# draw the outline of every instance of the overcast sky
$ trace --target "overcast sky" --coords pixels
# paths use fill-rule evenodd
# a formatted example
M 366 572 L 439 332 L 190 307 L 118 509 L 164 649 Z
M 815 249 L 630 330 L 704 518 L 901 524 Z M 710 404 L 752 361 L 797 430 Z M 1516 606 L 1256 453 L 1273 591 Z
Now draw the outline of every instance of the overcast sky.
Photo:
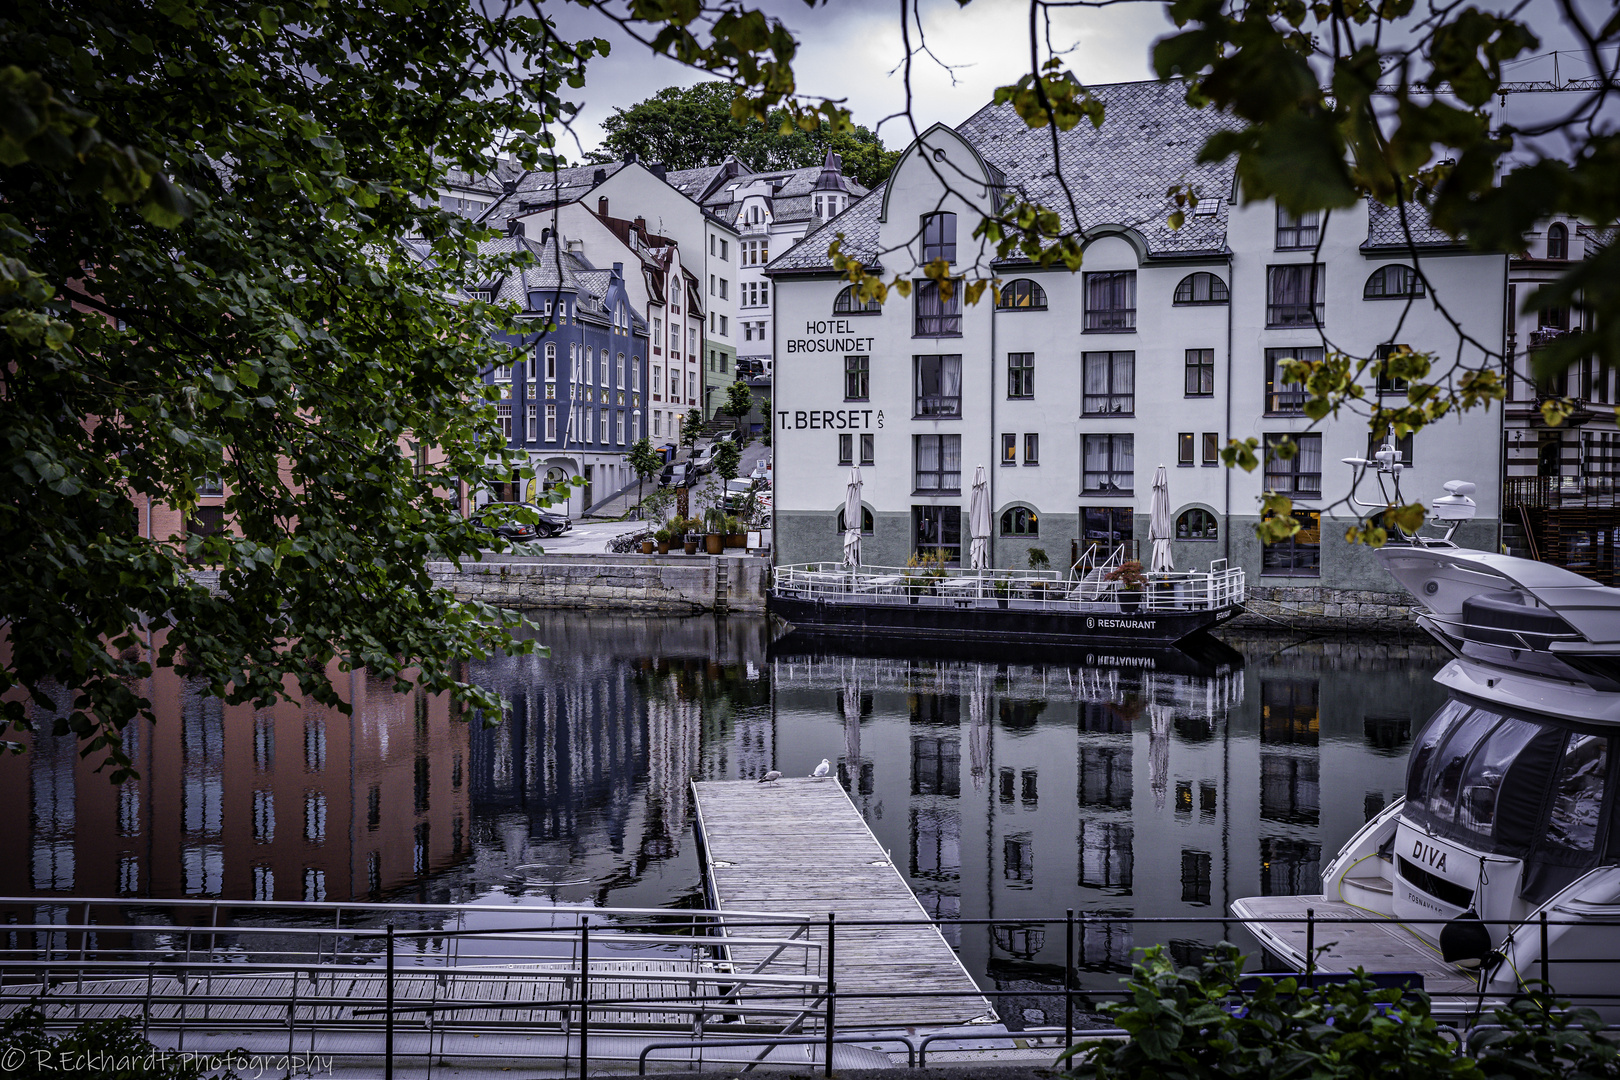
M 761 0 L 755 5 L 782 19 L 802 45 L 794 64 L 801 92 L 846 99 L 856 122 L 875 128 L 888 146 L 901 149 L 913 139 L 912 122 L 902 117 L 884 119 L 905 109 L 905 87 L 896 66 L 904 55 L 899 28 L 900 1 L 877 3 L 866 0 L 831 0 L 811 10 L 802 0 Z M 1015 81 L 1028 67 L 1028 0 L 976 0 L 963 8 L 954 0 L 916 0 L 929 50 L 953 70 L 949 72 L 925 55 L 912 61 L 912 116 L 919 132 L 935 122 L 957 125 L 990 100 L 995 88 Z M 584 105 L 575 129 L 583 149 L 592 150 L 602 138 L 601 123 L 617 107 L 627 107 L 670 85 L 692 85 L 707 78 L 630 41 L 599 13 L 567 4 L 544 4 L 544 11 L 567 37 L 604 36 L 614 43 L 612 55 L 589 65 L 586 88 L 573 94 Z M 1086 84 L 1151 79 L 1149 53 L 1154 40 L 1174 30 L 1164 3 L 1144 2 L 1097 8 L 1054 9 L 1051 36 L 1054 47 L 1073 50 L 1069 64 Z M 1542 53 L 1575 48 L 1575 39 L 1558 17 L 1555 0 L 1530 0 L 1525 17 L 1543 40 Z M 1511 97 L 1504 117 L 1520 124 L 1574 104 L 1574 94 Z M 1552 78 L 1553 60 L 1548 55 L 1509 70 L 1509 79 Z M 1578 0 L 1599 25 L 1614 6 L 1607 0 Z M 1560 57 L 1560 74 L 1565 78 L 1589 72 L 1578 56 Z M 576 158 L 580 149 L 565 144 L 563 153 Z

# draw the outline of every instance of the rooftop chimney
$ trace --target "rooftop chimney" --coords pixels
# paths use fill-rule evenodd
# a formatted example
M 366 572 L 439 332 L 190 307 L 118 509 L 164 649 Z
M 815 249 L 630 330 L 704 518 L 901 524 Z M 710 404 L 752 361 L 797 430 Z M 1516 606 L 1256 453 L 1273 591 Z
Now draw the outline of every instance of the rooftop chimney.
M 507 220 L 507 236 L 523 238 L 526 235 L 524 222 L 519 218 L 512 218 Z
M 637 216 L 634 220 L 634 227 L 645 239 L 646 233 L 646 225 L 644 216 Z
M 598 202 L 598 212 L 599 216 L 605 217 L 609 216 L 609 199 L 605 196 L 601 196 Z
M 603 182 L 607 179 L 607 171 L 603 168 L 596 168 L 593 173 L 593 184 L 599 184 Z
M 663 162 L 655 162 L 648 165 L 649 171 L 656 177 L 663 179 L 667 176 L 667 165 Z
M 621 262 L 614 262 L 612 265 L 612 277 L 616 279 L 623 279 L 623 270 L 624 264 Z
M 625 165 L 637 163 L 637 154 L 633 151 L 628 151 L 625 155 Z

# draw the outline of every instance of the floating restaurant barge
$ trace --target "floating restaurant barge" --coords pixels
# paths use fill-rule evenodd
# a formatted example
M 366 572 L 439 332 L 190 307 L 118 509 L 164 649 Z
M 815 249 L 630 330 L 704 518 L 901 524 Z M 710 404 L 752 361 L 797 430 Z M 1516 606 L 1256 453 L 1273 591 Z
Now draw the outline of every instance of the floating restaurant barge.
M 811 563 L 777 567 L 768 600 L 769 610 L 797 630 L 838 632 L 859 635 L 893 634 L 918 639 L 969 639 L 1002 644 L 1167 647 L 1240 614 L 1245 593 L 1245 572 L 1216 559 L 1207 571 L 1155 573 L 1137 590 L 1107 578 L 1112 560 L 1094 568 L 1080 563 L 1068 578 L 1058 571 L 919 570 L 915 567 L 850 567 L 837 563 Z

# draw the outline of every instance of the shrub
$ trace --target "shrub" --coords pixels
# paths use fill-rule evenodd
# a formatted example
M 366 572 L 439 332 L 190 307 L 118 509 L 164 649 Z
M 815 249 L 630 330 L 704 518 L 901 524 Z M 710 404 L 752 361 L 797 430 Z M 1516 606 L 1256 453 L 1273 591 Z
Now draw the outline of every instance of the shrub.
M 1133 1037 L 1127 1040 L 1089 1040 L 1067 1052 L 1072 1076 L 1095 1080 L 1329 1080 L 1378 1077 L 1387 1080 L 1483 1080 L 1488 1072 L 1467 1055 L 1458 1055 L 1432 1015 L 1427 994 L 1380 988 L 1359 973 L 1345 981 L 1305 987 L 1295 978 L 1262 979 L 1252 992 L 1237 998 L 1243 960 L 1234 945 L 1218 945 L 1199 966 L 1176 969 L 1162 946 L 1146 950 L 1128 982 L 1126 999 L 1103 1008 Z
M 1122 587 L 1128 589 L 1139 589 L 1147 581 L 1141 564 L 1138 560 L 1128 560 L 1104 576 L 1106 581 L 1119 581 Z

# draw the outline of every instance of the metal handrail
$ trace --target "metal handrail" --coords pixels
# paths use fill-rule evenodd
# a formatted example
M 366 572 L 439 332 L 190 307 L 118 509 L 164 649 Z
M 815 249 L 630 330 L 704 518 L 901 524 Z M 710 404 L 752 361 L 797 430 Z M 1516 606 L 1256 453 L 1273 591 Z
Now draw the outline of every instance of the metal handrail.
M 938 1042 L 992 1043 L 1036 1035 L 1095 1038 L 1117 1036 L 1115 1029 L 1076 1029 L 1073 1017 L 1076 999 L 1096 1001 L 1125 997 L 1130 991 L 1080 987 L 1077 978 L 1075 940 L 1089 927 L 1110 925 L 1153 926 L 1305 925 L 1305 983 L 1317 976 L 1311 944 L 1319 927 L 1366 923 L 1365 915 L 1320 914 L 1308 907 L 1303 915 L 1252 919 L 1233 916 L 1121 916 L 1068 912 L 1061 918 L 868 918 L 765 920 L 771 926 L 825 927 L 825 944 L 778 936 L 751 939 L 762 943 L 817 947 L 815 968 L 804 975 L 733 971 L 726 964 L 697 955 L 724 939 L 635 933 L 637 941 L 666 940 L 691 948 L 693 970 L 629 971 L 638 958 L 587 956 L 585 920 L 590 919 L 596 943 L 612 937 L 598 921 L 606 909 L 578 909 L 580 955 L 545 964 L 453 967 L 444 964 L 416 968 L 407 975 L 396 972 L 397 940 L 387 954 L 387 972 L 378 969 L 378 954 L 354 952 L 316 942 L 315 961 L 222 961 L 199 949 L 199 959 L 170 960 L 180 949 L 134 950 L 139 959 L 101 960 L 100 953 L 131 954 L 104 939 L 121 931 L 231 939 L 255 935 L 389 937 L 559 941 L 571 936 L 554 928 L 514 935 L 510 928 L 433 928 L 400 932 L 395 929 L 208 925 L 118 924 L 65 923 L 9 924 L 9 931 L 44 935 L 42 947 L 0 951 L 0 976 L 33 976 L 34 991 L 13 980 L 0 1008 L 44 1005 L 50 1024 L 78 1024 L 80 1007 L 98 1003 L 106 1013 L 121 1007 L 138 1011 L 148 1031 L 153 1024 L 167 1029 L 216 1031 L 223 1020 L 207 1010 L 230 1004 L 271 1006 L 271 1015 L 228 1022 L 255 1030 L 308 1031 L 313 1051 L 317 1030 L 375 1032 L 381 1022 L 391 1037 L 383 1056 L 364 1049 L 344 1054 L 396 1057 L 391 1039 L 402 1018 L 415 1018 L 406 1032 L 440 1038 L 439 1048 L 409 1049 L 409 1056 L 445 1055 L 441 1037 L 446 1031 L 485 1032 L 495 1027 L 578 1038 L 580 1068 L 586 1068 L 590 1029 L 626 1031 L 652 1036 L 671 1029 L 675 1017 L 694 1017 L 697 1039 L 645 1044 L 641 1064 L 657 1049 L 823 1044 L 890 1042 L 907 1046 L 908 1062 L 924 1063 L 928 1046 Z M 841 989 L 835 976 L 838 932 L 885 927 L 988 927 L 1008 924 L 1063 924 L 1068 944 L 1062 986 L 991 990 Z M 1064 1003 L 1065 1025 L 1012 1032 L 957 1027 L 921 1035 L 921 1042 L 837 1029 L 838 1001 L 949 998 L 1057 998 Z M 1614 957 L 1553 957 L 1551 927 L 1620 927 L 1620 904 L 1594 910 L 1595 917 L 1569 917 L 1541 911 L 1531 920 L 1482 919 L 1486 925 L 1504 927 L 1525 951 L 1516 954 L 1523 978 L 1547 979 L 1551 965 L 1613 963 Z M 436 981 L 452 975 L 525 977 L 559 981 L 572 989 L 550 999 L 454 1000 L 441 996 Z M 291 993 L 241 993 L 223 980 L 258 972 L 287 976 Z M 590 983 L 632 979 L 661 987 L 651 996 L 608 996 L 590 991 Z M 359 976 L 376 989 L 385 982 L 388 997 L 356 996 L 347 982 L 332 976 Z M 395 982 L 431 983 L 432 997 L 395 996 Z M 116 973 L 135 986 L 113 994 L 95 977 Z M 219 909 L 239 906 L 224 901 L 176 902 L 168 906 Z M 541 912 L 441 904 L 445 910 L 503 910 L 532 916 Z M 1582 993 L 1581 1002 L 1620 1000 L 1620 993 Z M 1402 919 L 1407 926 L 1444 926 L 1449 919 Z M 485 1015 L 491 1010 L 529 1014 L 527 1020 L 505 1020 Z M 701 1037 L 708 1016 L 735 1014 L 709 1027 L 719 1038 Z M 794 1034 L 802 1021 L 819 1022 L 819 1034 Z M 784 1030 L 759 1033 L 754 1025 L 772 1020 Z M 1469 1005 L 1472 1016 L 1475 993 L 1446 997 Z M 631 1016 L 593 1019 L 592 1012 L 612 1011 Z M 1505 1000 L 1505 991 L 1488 991 L 1487 1004 Z M 315 905 L 270 905 L 302 912 Z M 413 909 L 377 905 L 381 911 L 409 912 Z M 93 947 L 86 939 L 90 934 L 104 935 Z M 333 1007 L 350 1002 L 346 1017 Z M 147 975 L 144 993 L 138 988 L 140 973 Z M 181 986 L 178 994 L 168 987 L 170 977 Z M 670 914 L 666 909 L 641 909 L 645 913 Z M 366 963 L 344 962 L 363 955 Z
M 1208 571 L 1171 571 L 1144 575 L 1147 583 L 1139 590 L 1127 590 L 1122 582 L 1088 576 L 1070 582 L 1058 571 L 1000 569 L 980 571 L 949 568 L 921 573 L 914 567 L 864 566 L 854 568 L 827 562 L 786 565 L 774 570 L 773 589 L 778 595 L 833 602 L 890 605 L 922 603 L 934 606 L 1003 606 L 1060 613 L 1217 611 L 1243 602 L 1246 595 L 1246 572 L 1217 560 Z

